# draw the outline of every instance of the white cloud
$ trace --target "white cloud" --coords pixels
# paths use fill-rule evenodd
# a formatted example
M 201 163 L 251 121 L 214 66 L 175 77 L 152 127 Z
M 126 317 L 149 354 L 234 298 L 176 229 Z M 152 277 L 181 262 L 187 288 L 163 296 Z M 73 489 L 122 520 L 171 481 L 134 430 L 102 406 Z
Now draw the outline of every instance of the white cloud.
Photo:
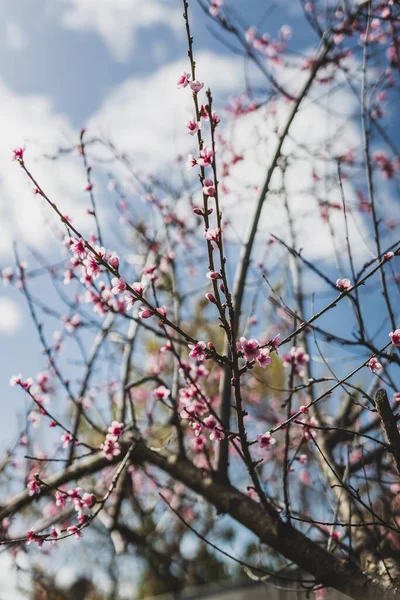
M 181 152 L 195 151 L 196 143 L 194 138 L 186 134 L 186 121 L 193 116 L 193 103 L 190 88 L 177 89 L 176 82 L 183 71 L 188 69 L 188 62 L 185 58 L 162 67 L 154 73 L 146 77 L 130 78 L 112 91 L 106 98 L 99 110 L 88 123 L 89 130 L 98 131 L 111 138 L 121 152 L 126 151 L 135 157 L 135 162 L 141 169 L 145 164 L 147 172 L 154 168 L 167 171 L 177 154 Z M 216 99 L 222 95 L 226 100 L 227 94 L 239 91 L 243 84 L 243 61 L 201 50 L 196 56 L 197 70 L 197 77 L 205 83 L 205 87 L 210 86 Z
M 66 11 L 61 14 L 64 27 L 80 31 L 90 30 L 95 32 L 104 40 L 115 59 L 122 62 L 128 59 L 134 46 L 135 38 L 138 31 L 160 25 L 165 26 L 176 32 L 182 31 L 181 9 L 179 11 L 179 3 L 173 0 L 60 0 Z
M 0 171 L 2 175 L 0 181 L 0 258 L 10 260 L 13 241 L 19 241 L 47 252 L 49 242 L 55 241 L 54 233 L 49 226 L 60 225 L 42 198 L 33 194 L 34 187 L 17 163 L 12 161 L 12 149 L 21 146 L 26 146 L 25 158 L 27 165 L 43 188 L 65 214 L 69 214 L 80 227 L 89 222 L 85 212 L 87 196 L 84 191 L 85 181 L 84 170 L 75 156 L 63 156 L 61 160 L 56 162 L 44 159 L 43 155 L 47 152 L 53 153 L 59 147 L 71 146 L 79 139 L 64 116 L 56 113 L 51 103 L 45 96 L 31 95 L 20 95 L 12 91 L 0 79 L 0 129 L 2 133 L 0 141 Z
M 24 50 L 27 44 L 27 40 L 26 35 L 21 26 L 19 22 L 15 21 L 9 21 L 6 26 L 5 40 L 7 45 L 10 49 L 18 52 Z
M 21 328 L 22 322 L 22 315 L 20 310 L 16 303 L 7 298 L 0 296 L 0 334 L 4 334 L 9 335 L 13 334 Z
M 111 92 L 89 124 L 89 128 L 109 135 L 120 151 L 129 153 L 137 170 L 163 172 L 171 178 L 169 170 L 173 158 L 179 153 L 195 152 L 196 140 L 186 135 L 185 120 L 194 113 L 190 89 L 176 89 L 176 80 L 179 74 L 187 68 L 187 60 L 181 60 L 163 67 L 146 78 L 131 78 Z M 307 98 L 295 119 L 283 149 L 287 156 L 296 158 L 290 162 L 287 174 L 287 189 L 300 245 L 309 259 L 333 259 L 334 254 L 328 226 L 322 223 L 314 192 L 311 188 L 313 184 L 313 164 L 323 179 L 329 168 L 324 161 L 310 158 L 309 150 L 321 150 L 324 146 L 324 140 L 333 135 L 333 144 L 330 151 L 338 155 L 360 144 L 360 132 L 350 117 L 357 105 L 352 95 L 338 88 L 316 103 Z M 243 154 L 244 160 L 236 164 L 226 182 L 232 193 L 223 195 L 222 203 L 238 237 L 242 238 L 258 194 L 254 187 L 262 185 L 277 139 L 274 128 L 282 128 L 291 106 L 282 99 L 275 103 L 275 112 L 260 110 L 238 120 L 234 126 L 224 130 L 224 118 L 220 128 L 231 142 L 237 153 Z M 198 78 L 212 89 L 214 100 L 225 100 L 230 93 L 239 93 L 243 82 L 243 62 L 239 59 L 200 51 L 196 57 Z M 271 193 L 266 200 L 260 225 L 260 241 L 268 239 L 270 232 L 288 240 L 287 220 L 281 195 Z M 332 224 L 335 234 L 335 242 L 342 250 L 345 244 L 343 213 L 337 210 L 332 216 Z M 364 225 L 349 218 L 350 236 L 357 252 L 365 250 L 358 231 L 365 235 Z M 321 182 L 319 190 L 322 199 L 341 202 L 337 186 L 327 194 Z M 347 202 L 351 204 L 355 199 L 354 187 L 348 183 L 346 187 Z M 272 190 L 277 190 L 280 184 L 277 172 L 272 181 Z M 302 83 L 298 80 L 292 78 L 291 86 L 297 89 Z M 284 76 L 290 79 L 290 75 L 285 69 Z M 334 115 L 326 111 L 334 107 Z M 218 156 L 220 166 L 223 151 Z M 320 87 L 315 95 L 321 94 Z

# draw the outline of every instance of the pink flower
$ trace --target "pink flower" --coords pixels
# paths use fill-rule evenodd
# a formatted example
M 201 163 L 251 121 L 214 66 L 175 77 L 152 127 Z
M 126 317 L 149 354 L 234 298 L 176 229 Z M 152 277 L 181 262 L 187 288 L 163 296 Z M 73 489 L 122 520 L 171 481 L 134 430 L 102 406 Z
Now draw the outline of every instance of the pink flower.
M 205 239 L 216 243 L 218 241 L 219 235 L 219 229 L 217 228 L 209 228 L 205 230 L 204 235 Z
M 261 448 L 266 450 L 270 450 L 271 446 L 275 444 L 276 440 L 272 438 L 270 432 L 266 432 L 265 434 L 259 435 L 258 434 L 257 439 Z
M 77 525 L 73 525 L 69 527 L 68 526 L 67 530 L 69 533 L 74 535 L 77 539 L 81 538 L 83 534 L 82 533 L 80 529 Z
M 197 452 L 201 452 L 204 450 L 206 443 L 206 438 L 202 435 L 199 436 L 194 438 L 191 443 L 193 449 Z
M 81 259 L 85 258 L 87 253 L 85 244 L 84 240 L 81 238 L 79 239 L 74 239 L 71 244 L 70 247 L 71 251 L 75 254 Z
M 14 386 L 19 385 L 22 383 L 22 374 L 17 374 L 19 375 L 13 375 L 10 379 L 10 386 Z
M 167 311 L 165 306 L 160 306 L 162 307 L 158 307 L 154 310 L 162 317 L 165 318 L 166 316 Z
M 209 9 L 209 13 L 214 17 L 218 16 L 219 12 L 220 12 L 220 8 L 223 4 L 223 0 L 211 0 Z
M 13 150 L 13 160 L 17 160 L 21 162 L 23 161 L 24 151 L 25 153 L 25 146 L 24 148 L 20 147 Z
M 177 82 L 177 88 L 183 88 L 187 87 L 191 79 L 191 75 L 188 73 L 184 72 L 179 78 Z
M 39 482 L 35 479 L 30 480 L 27 485 L 29 492 L 29 496 L 39 495 L 41 491 L 41 487 Z
M 63 433 L 61 437 L 61 441 L 63 442 L 63 448 L 68 448 L 71 443 L 73 439 L 73 437 L 70 433 L 66 432 L 64 433 Z
M 214 197 L 216 192 L 214 185 L 214 182 L 210 179 L 205 179 L 203 183 L 203 188 L 202 188 L 204 195 Z
M 372 373 L 374 373 L 379 370 L 382 369 L 382 365 L 381 365 L 376 357 L 371 357 L 371 358 L 368 363 L 368 366 Z
M 85 187 L 85 191 L 89 191 L 88 192 L 92 191 L 93 187 L 93 185 L 94 184 L 90 183 Z
M 124 423 L 121 423 L 115 420 L 113 420 L 108 430 L 109 433 L 116 438 L 120 437 L 122 435 L 124 428 Z
M 122 293 L 127 290 L 126 289 L 126 283 L 123 277 L 118 278 L 114 277 L 116 278 L 112 278 L 111 282 L 113 286 L 111 290 L 112 294 L 116 295 Z
M 210 436 L 210 440 L 214 440 L 215 442 L 219 442 L 220 440 L 224 438 L 224 436 L 223 432 L 216 428 L 211 432 Z
M 95 505 L 97 500 L 95 494 L 91 493 L 85 493 L 82 498 L 82 505 L 87 508 L 90 509 Z
M 193 359 L 201 362 L 205 360 L 206 356 L 204 352 L 205 348 L 206 348 L 206 344 L 204 341 L 200 341 L 195 345 L 189 345 L 190 353 L 189 352 L 189 357 Z
M 162 385 L 157 388 L 153 392 L 156 399 L 161 400 L 166 400 L 170 395 L 171 394 L 170 390 L 163 385 Z
M 6 267 L 1 271 L 1 275 L 3 282 L 4 285 L 9 285 L 12 281 L 14 277 L 14 275 L 12 267 Z
M 144 288 L 143 284 L 138 282 L 133 282 L 130 287 L 132 288 L 134 292 L 140 296 L 143 295 L 144 289 Z
M 154 315 L 153 311 L 146 307 L 145 306 L 141 306 L 139 310 L 139 318 L 141 318 L 146 319 L 151 317 Z
M 207 293 L 206 295 L 205 293 L 205 298 L 210 302 L 215 304 L 217 303 L 216 299 L 213 294 L 209 293 Z
M 244 337 L 241 337 L 239 342 L 237 344 L 237 349 L 243 353 L 247 361 L 251 361 L 256 359 L 259 354 L 259 344 L 258 340 L 254 339 L 248 340 Z
M 87 274 L 94 279 L 96 279 L 101 272 L 101 269 L 99 264 L 96 259 L 96 258 L 93 254 L 89 254 L 87 258 L 83 260 L 83 264 L 85 265 Z
M 392 252 L 388 252 L 384 255 L 384 259 L 386 260 L 390 260 L 394 257 L 394 253 Z
M 187 121 L 187 133 L 193 136 L 194 135 L 201 129 L 201 122 L 198 122 L 194 119 Z
M 193 81 L 189 84 L 193 92 L 197 94 L 204 86 L 204 83 L 202 83 L 197 80 Z
M 57 490 L 55 496 L 55 500 L 56 506 L 63 507 L 65 506 L 68 496 L 67 494 Z
M 113 457 L 117 456 L 121 453 L 120 444 L 116 441 L 114 436 L 108 434 L 104 442 L 100 446 L 104 453 L 106 458 L 111 461 Z
M 264 369 L 268 365 L 272 363 L 272 360 L 269 354 L 269 350 L 265 349 L 260 351 L 260 352 L 256 358 L 256 360 L 260 367 Z
M 389 336 L 391 339 L 393 345 L 399 347 L 400 347 L 400 329 L 396 329 L 394 332 L 390 332 L 389 335 Z
M 117 270 L 119 267 L 119 259 L 117 255 L 110 255 L 108 258 L 108 263 L 112 268 Z
M 206 428 L 212 430 L 214 430 L 215 429 L 217 425 L 217 421 L 215 417 L 213 415 L 209 415 L 209 416 L 205 418 L 203 422 Z
M 207 146 L 206 146 L 200 151 L 199 156 L 197 160 L 197 164 L 203 167 L 210 166 L 213 162 L 214 153 L 212 149 Z
M 271 350 L 277 353 L 278 353 L 278 349 L 281 343 L 280 336 L 280 334 L 277 334 L 269 343 Z
M 346 278 L 342 279 L 338 279 L 336 282 L 336 287 L 342 292 L 346 291 L 352 287 L 352 285 L 350 279 Z
M 395 392 L 393 396 L 393 401 L 400 402 L 400 392 Z

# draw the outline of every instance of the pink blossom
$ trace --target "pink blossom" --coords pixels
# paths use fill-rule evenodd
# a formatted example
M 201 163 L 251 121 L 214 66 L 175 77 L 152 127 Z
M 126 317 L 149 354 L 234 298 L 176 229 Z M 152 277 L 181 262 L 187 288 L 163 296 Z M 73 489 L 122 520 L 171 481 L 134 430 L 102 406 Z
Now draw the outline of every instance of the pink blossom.
M 96 258 L 93 254 L 89 254 L 87 258 L 83 260 L 83 264 L 85 265 L 87 274 L 94 279 L 96 279 L 101 272 L 101 268 Z
M 155 312 L 161 316 L 163 318 L 167 317 L 166 316 L 167 310 L 165 306 L 160 306 L 162 307 L 157 307 L 155 310 Z
M 216 299 L 214 295 L 210 293 L 206 293 L 205 296 L 206 299 L 210 302 L 215 304 L 217 303 Z
M 270 450 L 271 446 L 275 444 L 276 440 L 272 438 L 270 432 L 266 432 L 266 433 L 257 436 L 257 439 L 261 448 L 266 450 Z
M 213 162 L 214 153 L 212 149 L 207 146 L 206 146 L 200 151 L 199 156 L 197 160 L 197 164 L 203 167 L 210 166 Z
M 346 278 L 342 278 L 344 279 L 338 279 L 336 282 L 336 287 L 342 292 L 349 290 L 352 286 L 350 279 Z
M 206 276 L 208 279 L 215 280 L 221 279 L 221 274 L 215 271 L 210 271 L 208 272 L 207 272 Z
M 24 154 L 25 150 L 25 146 L 24 148 L 20 147 L 13 150 L 13 160 L 17 160 L 21 162 L 23 161 Z
M 177 88 L 184 88 L 188 86 L 191 79 L 191 75 L 188 73 L 184 72 L 179 78 L 177 82 Z
M 190 345 L 188 346 L 190 350 L 189 357 L 200 362 L 205 360 L 206 356 L 204 352 L 204 351 L 206 347 L 206 343 L 203 341 L 199 341 L 194 345 Z
M 197 452 L 202 452 L 204 449 L 206 445 L 206 438 L 202 435 L 201 435 L 194 438 L 191 443 L 192 448 Z
M 394 252 L 387 252 L 386 254 L 385 252 L 384 258 L 385 260 L 389 260 L 393 259 L 394 255 Z
M 70 248 L 72 252 L 82 259 L 85 258 L 87 253 L 85 244 L 84 239 L 80 238 L 78 239 L 73 239 L 72 243 L 70 244 Z
M 91 493 L 85 493 L 82 498 L 82 505 L 87 508 L 90 509 L 96 504 L 97 500 L 95 494 Z
M 10 379 L 10 386 L 14 386 L 19 385 L 22 383 L 22 374 L 17 374 L 19 375 L 13 375 Z
M 104 453 L 106 458 L 111 461 L 113 457 L 118 456 L 121 452 L 120 444 L 115 439 L 115 437 L 108 434 L 104 442 L 100 446 Z
M 393 396 L 393 401 L 400 402 L 400 392 L 395 392 Z
M 209 415 L 209 416 L 205 418 L 203 422 L 204 426 L 208 429 L 213 430 L 215 429 L 217 425 L 217 421 L 215 417 L 213 415 Z
M 154 314 L 154 312 L 148 308 L 144 306 L 141 306 L 139 310 L 139 318 L 147 319 L 148 318 L 152 317 Z
M 197 94 L 204 86 L 204 83 L 202 83 L 197 80 L 193 81 L 189 84 L 193 92 Z
M 277 353 L 278 353 L 278 349 L 281 343 L 280 336 L 280 334 L 277 334 L 269 343 L 268 345 L 270 346 L 271 350 Z
M 127 290 L 125 289 L 127 288 L 125 280 L 122 277 L 118 278 L 114 277 L 116 278 L 112 278 L 111 282 L 113 286 L 111 290 L 112 294 L 116 295 L 122 293 Z
M 94 184 L 90 183 L 86 185 L 85 190 L 86 191 L 90 192 L 91 190 L 92 192 L 93 186 L 93 185 Z
M 203 183 L 203 188 L 202 188 L 204 195 L 208 196 L 213 197 L 215 196 L 216 190 L 214 186 L 214 182 L 210 179 L 205 179 Z
M 38 543 L 37 544 L 40 549 L 43 545 L 44 540 L 43 537 L 38 534 L 35 533 L 35 529 L 31 528 L 27 533 L 27 545 L 28 545 L 32 542 Z
M 209 228 L 205 230 L 204 235 L 205 239 L 216 243 L 218 241 L 219 237 L 219 228 Z
M 162 385 L 157 388 L 153 392 L 156 399 L 161 400 L 165 400 L 169 397 L 171 393 L 169 389 L 163 385 Z
M 119 258 L 117 255 L 113 254 L 111 254 L 108 258 L 108 263 L 112 268 L 117 270 L 119 267 Z
M 239 351 L 243 352 L 244 355 L 247 361 L 251 361 L 256 359 L 259 354 L 259 344 L 258 340 L 254 339 L 248 340 L 244 337 L 241 337 L 239 342 L 237 343 L 237 347 Z
M 35 477 L 34 479 L 30 480 L 27 485 L 29 492 L 29 496 L 39 495 L 41 491 L 41 486 L 39 482 Z
M 6 267 L 1 271 L 1 275 L 3 282 L 5 286 L 10 284 L 12 281 L 14 277 L 14 275 L 12 267 Z
M 63 433 L 61 437 L 61 441 L 63 442 L 63 448 L 68 448 L 70 445 L 73 439 L 73 437 L 70 433 L 66 432 L 64 433 Z
M 197 122 L 195 119 L 192 119 L 187 122 L 187 133 L 193 136 L 194 135 L 201 129 L 201 122 Z
M 83 535 L 80 529 L 77 525 L 73 525 L 69 527 L 68 526 L 67 530 L 69 533 L 74 535 L 77 539 L 80 539 Z
M 218 442 L 225 437 L 222 431 L 216 428 L 214 428 L 211 433 L 210 436 L 210 440 L 212 440 L 216 442 Z
M 66 331 L 71 334 L 81 325 L 81 319 L 79 314 L 75 312 L 75 314 L 68 318 L 69 317 L 63 317 L 62 320 L 64 322 Z
M 209 13 L 214 17 L 218 16 L 220 9 L 223 4 L 223 0 L 211 0 L 209 9 Z
M 147 265 L 149 266 L 145 267 L 143 272 L 147 277 L 150 281 L 154 281 L 158 278 L 157 269 L 157 265 Z
M 144 287 L 142 283 L 137 282 L 133 282 L 130 287 L 132 288 L 134 292 L 140 296 L 143 295 L 144 289 Z
M 264 369 L 268 365 L 272 364 L 272 360 L 269 354 L 269 350 L 265 349 L 260 351 L 260 352 L 256 358 L 256 360 L 260 367 Z
M 382 369 L 382 365 L 381 365 L 376 357 L 371 357 L 371 358 L 368 363 L 368 366 L 372 373 L 374 373 L 377 371 Z
M 113 420 L 108 430 L 109 434 L 110 434 L 116 438 L 120 437 L 122 435 L 124 428 L 124 423 L 119 422 L 115 420 Z
M 55 500 L 56 506 L 60 507 L 64 507 L 66 503 L 68 496 L 67 494 L 57 490 L 55 496 Z
M 389 335 L 389 336 L 391 339 L 393 345 L 399 347 L 400 347 L 400 329 L 396 329 L 394 332 L 390 332 Z

